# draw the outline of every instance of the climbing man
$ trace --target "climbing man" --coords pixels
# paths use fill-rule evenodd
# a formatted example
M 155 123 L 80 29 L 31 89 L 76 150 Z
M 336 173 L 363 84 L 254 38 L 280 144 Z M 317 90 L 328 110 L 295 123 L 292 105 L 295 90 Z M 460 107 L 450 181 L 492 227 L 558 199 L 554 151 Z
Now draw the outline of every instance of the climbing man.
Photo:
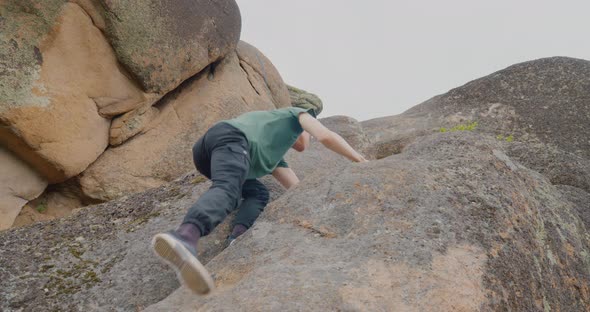
M 212 181 L 212 185 L 189 210 L 179 228 L 168 232 L 155 235 L 152 241 L 152 245 L 157 255 L 165 260 L 168 265 L 175 269 L 181 282 L 194 292 L 200 294 L 206 294 L 214 288 L 213 280 L 205 268 L 197 259 L 197 243 L 200 238 L 209 234 L 234 209 L 238 209 L 232 232 L 227 239 L 229 244 L 251 227 L 269 201 L 269 191 L 257 178 L 270 174 L 288 189 L 299 183 L 299 179 L 283 158 L 290 148 L 302 153 L 308 147 L 312 136 L 329 149 L 355 162 L 367 162 L 365 158 L 351 147 L 342 137 L 326 128 L 315 118 L 320 112 L 318 108 L 306 106 L 285 108 L 269 111 L 258 111 L 246 113 L 234 119 L 222 121 L 214 125 L 196 143 L 193 148 L 193 159 L 197 170 Z

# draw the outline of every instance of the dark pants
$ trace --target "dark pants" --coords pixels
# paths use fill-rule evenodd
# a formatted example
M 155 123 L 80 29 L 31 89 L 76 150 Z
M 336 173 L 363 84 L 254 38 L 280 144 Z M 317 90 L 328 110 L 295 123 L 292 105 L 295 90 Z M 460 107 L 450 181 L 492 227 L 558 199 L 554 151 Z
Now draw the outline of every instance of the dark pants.
M 212 181 L 212 185 L 189 210 L 183 222 L 196 225 L 204 236 L 208 234 L 220 223 L 224 220 L 227 215 L 239 206 L 239 210 L 233 225 L 242 224 L 247 228 L 251 227 L 254 222 L 263 210 L 269 200 L 269 193 L 266 187 L 259 180 L 246 180 L 250 164 L 248 143 L 243 133 L 231 125 L 223 123 L 219 123 L 214 126 L 201 138 L 197 141 L 193 148 L 193 159 L 197 170 Z

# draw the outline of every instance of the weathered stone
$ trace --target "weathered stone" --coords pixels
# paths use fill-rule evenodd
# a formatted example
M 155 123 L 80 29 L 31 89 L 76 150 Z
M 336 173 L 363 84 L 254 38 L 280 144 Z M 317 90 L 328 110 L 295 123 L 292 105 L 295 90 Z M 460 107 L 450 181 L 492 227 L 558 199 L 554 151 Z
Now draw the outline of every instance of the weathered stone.
M 557 185 L 556 187 L 561 191 L 565 198 L 573 204 L 579 216 L 582 220 L 586 226 L 586 229 L 590 229 L 590 192 L 585 191 L 579 188 L 567 185 Z
M 389 156 L 393 154 L 398 154 L 409 144 L 419 137 L 434 133 L 437 129 L 432 120 L 428 118 L 419 118 L 408 117 L 403 114 L 399 115 L 391 116 L 374 119 L 362 122 L 362 127 L 370 143 L 370 149 L 369 154 L 376 159 L 381 159 Z M 440 127 L 440 123 L 436 124 Z
M 402 115 L 429 117 L 443 121 L 450 127 L 464 120 L 479 121 L 478 129 L 506 136 L 513 135 L 515 140 L 530 141 L 538 141 L 552 144 L 566 151 L 590 158 L 590 103 L 590 61 L 563 57 L 553 57 L 517 64 L 480 79 L 475 80 L 467 84 L 412 108 Z
M 10 228 L 13 224 L 21 209 L 27 202 L 35 198 L 41 194 L 47 185 L 47 181 L 42 178 L 30 167 L 0 145 L 0 230 L 4 230 Z
M 19 262 L 9 274 L 16 275 L 30 271 L 43 273 L 34 277 L 11 281 L 0 272 L 0 298 L 8 298 L 0 301 L 12 307 L 29 307 L 24 310 L 46 305 L 59 307 L 63 310 L 89 309 L 93 306 L 100 310 L 109 307 L 126 310 L 160 301 L 178 287 L 174 275 L 155 259 L 149 248 L 149 238 L 159 231 L 176 227 L 182 219 L 186 211 L 211 184 L 203 176 L 190 173 L 171 183 L 149 191 L 97 206 L 83 208 L 67 218 L 12 231 L 0 237 L 0 258 L 0 267 L 17 258 L 30 247 L 38 252 L 26 257 L 31 263 Z M 336 167 L 346 166 L 349 161 L 327 149 L 314 140 L 304 153 L 292 151 L 285 157 L 300 179 L 322 171 L 328 173 Z M 211 234 L 202 240 L 199 249 L 201 261 L 207 262 L 222 251 L 232 218 L 231 216 Z M 97 261 L 96 267 L 86 271 L 95 272 L 100 281 L 85 290 L 86 281 L 59 276 L 50 283 L 56 272 L 70 272 L 90 260 Z M 269 176 L 262 179 L 271 192 L 271 200 L 276 200 L 285 190 Z M 41 215 L 26 206 L 19 220 L 25 223 L 45 219 L 46 215 Z M 333 123 L 340 118 L 328 118 L 321 121 L 333 131 L 350 132 L 343 123 Z M 145 278 L 161 281 L 156 285 L 145 288 Z M 52 287 L 48 288 L 49 296 L 43 296 L 43 287 L 49 283 Z M 84 253 L 81 259 L 74 258 L 71 251 Z M 84 237 L 84 246 L 75 243 L 78 237 Z M 59 290 L 60 283 L 67 286 L 68 290 Z M 23 302 L 24 298 L 37 298 L 31 302 Z M 10 245 L 7 249 L 3 249 L 3 243 Z M 12 256 L 13 248 L 19 251 Z M 38 285 L 38 287 L 27 287 L 27 285 Z M 349 124 L 353 129 L 356 124 Z M 71 249 L 70 244 L 77 244 Z
M 195 181 L 195 175 L 187 175 L 183 179 L 166 186 L 102 205 L 83 208 L 70 217 L 10 230 L 0 233 L 0 296 L 0 309 L 7 311 L 19 310 L 28 311 L 52 310 L 69 311 L 95 311 L 107 309 L 129 311 L 163 299 L 178 286 L 175 276 L 156 259 L 149 247 L 150 237 L 159 231 L 175 228 L 190 205 L 211 184 Z M 200 251 L 205 259 L 211 259 L 202 252 L 221 250 L 223 240 L 227 234 L 227 225 L 225 224 L 204 241 Z M 146 281 L 158 281 L 146 286 Z
M 109 117 L 152 101 L 152 97 L 143 93 L 126 75 L 119 65 L 112 49 L 100 31 L 81 7 L 76 4 L 63 1 L 10 1 L 1 2 L 0 39 L 0 92 L 0 142 L 32 166 L 52 183 L 60 182 L 80 173 L 102 153 L 108 145 Z
M 181 311 L 192 309 L 223 311 L 234 308 L 262 310 L 352 310 L 366 308 L 370 310 L 517 310 L 586 310 L 590 303 L 587 285 L 590 280 L 586 255 L 590 246 L 585 227 L 572 206 L 548 180 L 508 158 L 508 162 L 516 164 L 516 171 L 509 166 L 501 143 L 481 135 L 464 132 L 423 137 L 407 147 L 401 154 L 365 164 L 344 164 L 335 170 L 314 172 L 317 163 L 307 162 L 303 183 L 271 203 L 254 227 L 229 248 L 221 253 L 227 222 L 202 241 L 200 257 L 215 276 L 218 290 L 208 297 L 196 297 L 182 289 L 145 311 Z M 189 206 L 209 185 L 193 175 L 188 175 L 172 184 L 95 207 L 86 208 L 68 218 L 0 234 L 0 265 L 9 269 L 0 271 L 0 296 L 3 309 L 35 310 L 39 307 L 66 310 L 95 311 L 115 308 L 127 310 L 147 306 L 165 297 L 178 286 L 174 274 L 155 259 L 148 247 L 152 234 L 176 226 Z M 18 279 L 25 272 L 38 272 Z
M 179 88 L 162 99 L 156 106 L 160 113 L 138 134 L 124 144 L 108 150 L 81 175 L 80 182 L 85 196 L 102 201 L 110 200 L 125 195 L 161 185 L 194 168 L 191 152 L 193 144 L 208 128 L 218 121 L 231 118 L 248 111 L 272 109 L 275 107 L 272 97 L 267 93 L 258 94 L 249 82 L 247 73 L 243 70 L 236 54 L 232 53 L 220 63 L 207 69 L 198 75 L 188 80 Z
M 140 82 L 144 89 L 151 93 L 165 93 L 172 90 L 186 80 L 234 50 L 239 40 L 241 28 L 241 19 L 239 9 L 234 0 L 207 1 L 203 0 L 99 0 L 104 10 L 105 32 L 116 52 L 119 60 Z
M 19 214 L 14 221 L 11 228 L 16 228 L 26 226 L 34 223 L 39 222 L 49 221 L 54 219 L 53 217 L 46 214 L 38 211 L 39 207 L 34 207 L 27 203 L 22 209 Z
M 292 106 L 289 92 L 281 76 L 275 67 L 268 58 L 261 53 L 258 49 L 243 41 L 240 41 L 236 49 L 242 67 L 248 75 L 248 78 L 256 92 L 260 94 L 264 93 L 268 93 L 273 100 L 277 108 Z
M 504 138 L 510 137 L 515 141 L 535 143 L 550 143 L 563 150 L 590 159 L 590 110 L 590 65 L 590 61 L 561 57 L 554 57 L 517 64 L 433 98 L 399 115 L 380 118 L 363 122 L 363 126 L 373 146 L 377 158 L 384 157 L 392 152 L 397 153 L 418 137 L 473 122 L 478 122 L 475 131 L 487 133 Z
M 129 112 L 113 120 L 110 129 L 110 138 L 109 142 L 113 147 L 121 144 L 147 128 L 152 121 L 157 117 L 159 110 L 151 105 L 148 105 Z
M 323 104 L 320 98 L 316 95 L 289 85 L 287 85 L 290 94 L 292 106 L 306 108 L 313 108 L 319 116 L 323 109 Z
M 290 152 L 285 158 L 303 180 L 301 184 L 283 194 L 281 187 L 265 178 L 274 199 L 251 230 L 223 251 L 229 220 L 200 242 L 199 257 L 214 275 L 218 289 L 208 297 L 197 297 L 181 288 L 155 306 L 178 286 L 174 273 L 156 260 L 149 248 L 151 235 L 177 226 L 187 208 L 211 185 L 200 176 L 188 175 L 170 184 L 99 206 L 85 208 L 68 218 L 0 233 L 0 309 L 31 311 L 42 309 L 91 311 L 145 309 L 149 311 L 224 310 L 301 311 L 316 310 L 425 311 L 585 311 L 590 309 L 590 237 L 588 233 L 588 157 L 583 143 L 573 132 L 574 142 L 566 142 L 565 135 L 572 129 L 544 134 L 531 130 L 519 106 L 512 103 L 479 104 L 470 94 L 461 94 L 453 104 L 443 94 L 401 115 L 360 123 L 340 116 L 321 120 L 330 128 L 342 134 L 357 150 L 364 147 L 380 160 L 355 165 L 314 142 L 305 153 Z M 114 150 L 126 147 L 166 122 L 174 126 L 194 117 L 189 107 L 197 111 L 192 88 L 202 83 L 202 99 L 229 87 L 246 85 L 247 102 L 260 99 L 241 68 L 241 79 L 220 81 L 220 75 L 239 69 L 239 58 L 234 57 L 200 74 L 156 106 L 162 112 L 144 131 Z M 564 81 L 574 90 L 577 85 L 556 68 L 563 65 L 575 77 L 577 69 L 565 66 L 572 60 L 559 58 L 539 61 L 531 65 L 530 82 L 506 99 L 519 99 L 518 91 L 541 102 L 552 100 L 534 80 L 541 76 L 544 83 Z M 569 121 L 581 124 L 582 134 L 588 119 L 582 112 L 574 120 L 571 113 L 556 117 L 557 122 Z M 436 132 L 472 121 L 479 121 L 474 131 Z M 158 140 L 176 143 L 171 136 L 157 132 L 140 143 Z M 475 95 L 492 91 L 471 82 L 469 88 Z M 569 99 L 577 104 L 583 96 L 576 90 Z M 545 117 L 538 114 L 531 117 L 537 127 Z M 148 155 L 161 151 L 141 150 Z M 518 104 L 532 107 L 532 101 Z M 510 70 L 499 76 L 511 77 Z M 512 133 L 515 141 L 504 139 Z M 162 160 L 160 167 L 170 166 Z M 173 112 L 177 119 L 168 119 Z M 220 112 L 209 106 L 208 111 Z
M 415 311 L 433 310 L 490 311 L 504 310 L 521 311 L 556 310 L 584 311 L 590 307 L 588 259 L 590 244 L 585 227 L 570 202 L 562 200 L 560 191 L 540 175 L 519 165 L 513 170 L 500 155 L 501 145 L 492 138 L 466 132 L 423 137 L 407 147 L 401 154 L 367 164 L 346 166 L 328 176 L 323 173 L 307 176 L 304 183 L 271 204 L 263 216 L 246 235 L 211 261 L 207 266 L 215 275 L 217 291 L 206 297 L 196 297 L 182 288 L 162 302 L 150 307 L 145 311 L 183 311 L 189 309 L 223 311 L 235 308 L 266 311 L 336 310 Z
M 576 187 L 590 193 L 590 159 L 575 154 L 558 148 L 552 144 L 512 142 L 505 144 L 509 155 L 527 167 L 536 171 L 542 174 L 555 185 L 566 185 Z
M 75 182 L 74 178 L 63 183 L 51 185 L 49 185 L 41 195 L 30 201 L 28 203 L 14 221 L 13 227 L 19 227 L 28 225 L 40 221 L 46 221 L 64 217 L 69 215 L 76 209 L 86 205 L 90 205 L 92 202 L 85 202 L 83 197 L 79 191 L 79 187 Z

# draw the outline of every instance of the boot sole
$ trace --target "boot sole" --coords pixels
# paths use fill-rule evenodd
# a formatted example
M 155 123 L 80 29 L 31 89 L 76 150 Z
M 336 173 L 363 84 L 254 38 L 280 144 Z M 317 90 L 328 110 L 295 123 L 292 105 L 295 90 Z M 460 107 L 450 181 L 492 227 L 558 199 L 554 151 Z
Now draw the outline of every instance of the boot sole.
M 175 270 L 180 281 L 193 292 L 202 295 L 207 294 L 213 290 L 214 286 L 213 280 L 204 266 L 199 262 L 197 258 L 192 255 L 189 250 L 169 234 L 164 233 L 155 235 L 152 241 L 152 246 L 156 254 L 167 264 Z

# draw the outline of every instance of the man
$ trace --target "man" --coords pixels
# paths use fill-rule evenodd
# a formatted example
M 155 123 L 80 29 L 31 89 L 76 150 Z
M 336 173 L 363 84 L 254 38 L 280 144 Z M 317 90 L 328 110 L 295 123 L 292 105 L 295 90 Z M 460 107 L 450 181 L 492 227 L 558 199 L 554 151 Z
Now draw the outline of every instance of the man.
M 157 234 L 152 241 L 155 252 L 177 271 L 180 280 L 195 293 L 205 294 L 212 290 L 214 286 L 212 278 L 196 257 L 196 249 L 199 238 L 208 235 L 233 209 L 238 209 L 232 232 L 228 238 L 229 243 L 242 234 L 253 224 L 268 202 L 269 194 L 265 186 L 257 179 L 271 173 L 287 190 L 300 182 L 298 177 L 287 165 L 283 158 L 290 147 L 302 153 L 309 145 L 311 135 L 329 149 L 355 162 L 363 162 L 367 161 L 364 157 L 353 149 L 342 137 L 328 129 L 315 119 L 316 111 L 312 108 L 291 107 L 270 111 L 260 111 L 247 113 L 233 119 L 220 122 L 213 126 L 193 147 L 193 157 L 197 170 L 213 181 L 212 185 L 189 210 L 178 230 Z

